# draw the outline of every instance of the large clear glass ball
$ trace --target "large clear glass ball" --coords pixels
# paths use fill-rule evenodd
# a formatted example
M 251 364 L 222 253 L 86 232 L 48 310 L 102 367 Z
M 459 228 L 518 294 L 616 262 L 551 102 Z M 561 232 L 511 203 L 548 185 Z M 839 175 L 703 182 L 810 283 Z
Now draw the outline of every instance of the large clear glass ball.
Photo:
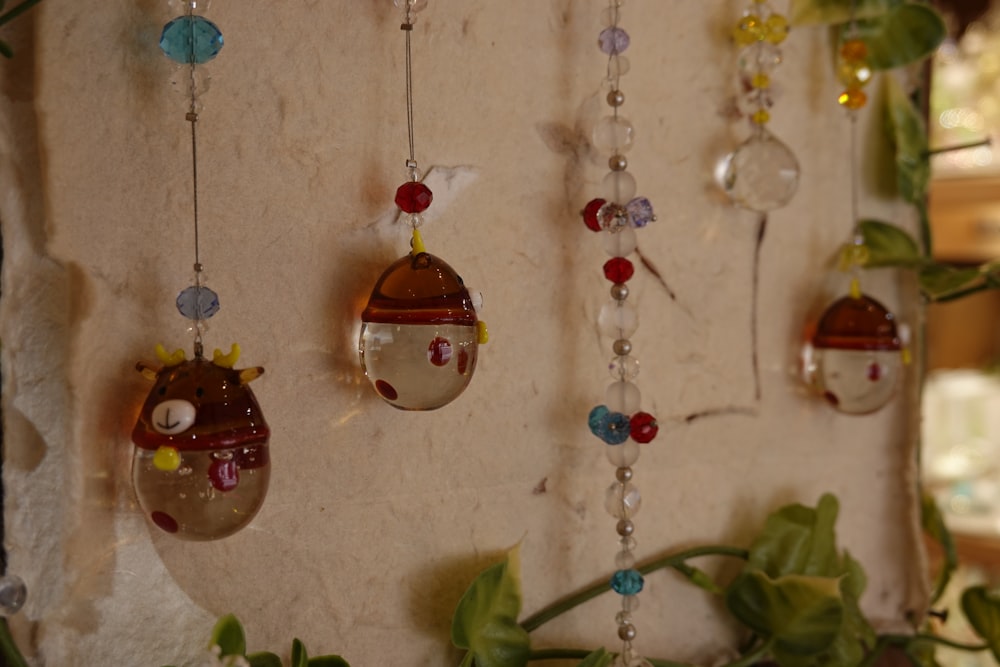
M 799 182 L 800 170 L 796 157 L 787 146 L 764 128 L 760 128 L 732 153 L 724 157 L 717 167 L 717 177 L 722 188 L 737 205 L 759 212 L 765 212 L 785 206 L 794 196 Z

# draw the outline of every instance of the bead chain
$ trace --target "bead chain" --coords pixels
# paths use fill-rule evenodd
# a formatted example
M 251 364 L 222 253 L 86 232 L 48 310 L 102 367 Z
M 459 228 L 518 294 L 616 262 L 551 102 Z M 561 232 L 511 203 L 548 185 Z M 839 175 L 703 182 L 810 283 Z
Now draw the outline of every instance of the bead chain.
M 612 112 L 600 120 L 593 131 L 593 143 L 599 150 L 611 152 L 608 162 L 610 171 L 602 181 L 602 197 L 589 201 L 582 212 L 584 224 L 594 232 L 603 232 L 604 249 L 612 257 L 603 266 L 604 275 L 611 283 L 611 300 L 602 307 L 598 321 L 601 332 L 613 340 L 609 369 L 614 381 L 606 390 L 605 403 L 592 409 L 588 417 L 588 424 L 593 434 L 605 443 L 605 454 L 615 468 L 615 480 L 605 493 L 605 509 L 617 520 L 618 550 L 614 560 L 616 570 L 610 581 L 611 588 L 621 596 L 621 610 L 616 614 L 617 634 L 622 643 L 614 667 L 648 667 L 648 661 L 634 653 L 632 644 L 637 634 L 632 615 L 638 607 L 638 594 L 644 586 L 643 576 L 635 569 L 634 517 L 642 500 L 633 482 L 633 465 L 639 457 L 639 443 L 649 443 L 658 433 L 658 424 L 651 414 L 640 411 L 641 395 L 634 382 L 639 370 L 639 363 L 632 355 L 631 336 L 638 327 L 638 312 L 628 301 L 629 291 L 627 283 L 634 273 L 634 266 L 627 257 L 637 248 L 635 230 L 656 220 L 651 203 L 645 197 L 635 197 L 636 185 L 634 177 L 627 171 L 628 163 L 625 154 L 633 144 L 633 125 L 619 113 L 626 99 L 620 87 L 620 79 L 628 70 L 628 61 L 622 54 L 630 44 L 629 35 L 618 25 L 624 0 L 610 0 L 604 15 L 606 27 L 599 33 L 598 46 L 608 59 L 605 85 L 609 88 L 605 98 Z
M 752 0 L 733 29 L 733 37 L 738 47 L 742 47 L 738 62 L 743 95 L 740 99 L 740 107 L 753 125 L 755 132 L 760 133 L 771 118 L 769 109 L 773 105 L 774 97 L 772 86 L 771 73 L 782 61 L 782 54 L 779 46 L 786 38 L 790 29 L 785 16 L 774 11 L 766 0 Z

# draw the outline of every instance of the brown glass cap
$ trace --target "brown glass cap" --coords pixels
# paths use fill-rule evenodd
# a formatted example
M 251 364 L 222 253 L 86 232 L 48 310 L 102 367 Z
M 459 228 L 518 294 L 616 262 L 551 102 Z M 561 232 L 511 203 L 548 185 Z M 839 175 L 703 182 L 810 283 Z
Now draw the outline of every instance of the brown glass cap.
M 894 315 L 879 302 L 863 294 L 860 298 L 845 296 L 831 304 L 820 318 L 812 343 L 816 348 L 829 348 L 855 350 L 901 350 L 901 344 L 897 331 Z
M 367 323 L 410 324 L 454 324 L 475 326 L 477 319 L 474 306 L 461 278 L 446 262 L 426 252 L 404 256 L 387 268 L 374 287 L 367 306 L 362 314 L 362 320 Z

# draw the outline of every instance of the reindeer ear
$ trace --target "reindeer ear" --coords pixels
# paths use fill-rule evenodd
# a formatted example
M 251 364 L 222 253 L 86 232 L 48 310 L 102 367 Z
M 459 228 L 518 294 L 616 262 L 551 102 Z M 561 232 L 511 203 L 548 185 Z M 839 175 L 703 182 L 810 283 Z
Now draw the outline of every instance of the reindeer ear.
M 264 367 L 254 367 L 243 369 L 239 371 L 240 385 L 246 385 L 261 376 L 264 372 Z
M 241 352 L 241 348 L 237 343 L 232 343 L 230 352 L 227 354 L 223 354 L 222 350 L 216 349 L 214 350 L 213 359 L 213 363 L 219 366 L 232 369 L 237 362 Z
M 158 344 L 155 350 L 157 356 L 165 366 L 172 366 L 180 364 L 185 361 L 186 356 L 184 350 L 180 349 L 175 350 L 172 354 L 168 354 L 162 344 Z
M 145 378 L 151 381 L 155 381 L 158 376 L 158 369 L 155 368 L 141 361 L 136 363 L 136 370 L 140 372 Z

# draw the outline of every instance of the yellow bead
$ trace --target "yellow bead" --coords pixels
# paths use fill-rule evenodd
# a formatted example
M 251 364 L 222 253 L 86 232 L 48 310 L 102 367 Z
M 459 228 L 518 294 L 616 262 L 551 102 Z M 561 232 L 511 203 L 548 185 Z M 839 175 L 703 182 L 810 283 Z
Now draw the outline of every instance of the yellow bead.
M 840 94 L 838 98 L 838 103 L 844 107 L 852 110 L 856 110 L 864 107 L 867 101 L 867 96 L 861 89 L 849 88 Z
M 153 457 L 153 466 L 159 470 L 166 472 L 172 472 L 177 470 L 180 466 L 181 458 L 177 449 L 169 446 L 161 446 L 156 451 Z
M 853 277 L 850 283 L 849 291 L 851 298 L 856 299 L 861 299 L 863 294 L 861 290 L 859 280 Z
M 759 109 L 751 115 L 751 121 L 759 125 L 765 124 L 770 121 L 770 116 L 769 112 L 763 109 Z
M 748 14 L 741 18 L 734 29 L 733 33 L 733 37 L 738 45 L 744 47 L 764 39 L 764 24 L 758 16 L 752 14 Z
M 489 342 L 489 335 L 487 327 L 485 322 L 481 321 L 477 321 L 477 344 L 485 344 Z
M 750 83 L 753 88 L 762 89 L 770 87 L 770 79 L 768 75 L 764 73 L 756 73 L 751 79 Z
M 856 39 L 851 39 L 846 41 L 841 45 L 840 52 L 841 57 L 844 61 L 851 62 L 862 62 L 867 58 L 868 52 L 867 46 L 862 40 Z
M 779 44 L 785 40 L 789 31 L 789 27 L 787 19 L 782 14 L 771 14 L 766 21 L 765 30 L 765 37 L 768 42 L 775 44 Z
M 841 61 L 838 70 L 838 78 L 843 85 L 848 88 L 860 88 L 868 84 L 872 77 L 872 70 L 863 62 L 857 62 Z

